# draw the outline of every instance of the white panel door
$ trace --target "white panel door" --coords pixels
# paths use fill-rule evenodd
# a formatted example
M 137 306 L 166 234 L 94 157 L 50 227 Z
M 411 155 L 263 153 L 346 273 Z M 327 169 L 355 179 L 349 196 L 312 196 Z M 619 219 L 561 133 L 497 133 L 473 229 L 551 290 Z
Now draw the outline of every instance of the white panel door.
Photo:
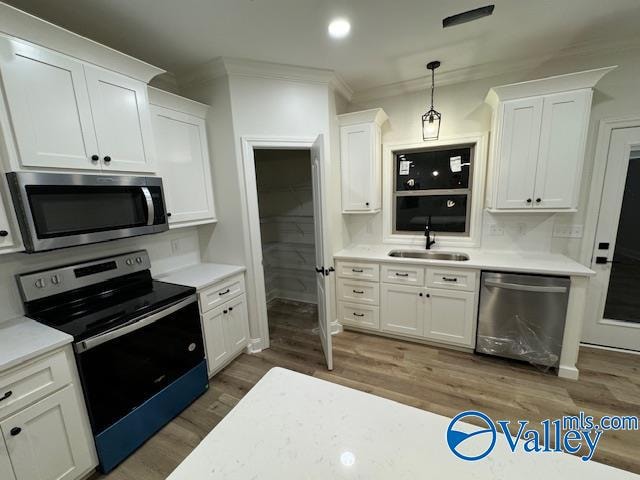
M 498 163 L 497 202 L 496 208 L 505 209 L 516 209 L 532 207 L 534 192 L 534 183 L 538 158 L 539 142 L 543 104 L 542 96 L 518 100 L 504 102 L 504 110 L 502 121 Z
M 374 125 L 368 123 L 341 127 L 341 162 L 342 184 L 342 211 L 367 211 L 371 209 L 374 201 L 373 195 L 378 192 L 372 192 L 373 176 L 373 158 L 374 154 L 373 147 L 375 138 Z
M 15 476 L 8 454 L 4 440 L 4 439 L 0 434 L 0 478 L 8 480 L 15 480 Z
M 449 290 L 430 289 L 427 294 L 428 296 L 426 304 L 424 322 L 424 336 L 435 341 L 458 344 L 462 346 L 475 347 L 474 329 L 475 321 L 475 293 Z
M 231 354 L 228 348 L 230 342 L 226 339 L 225 318 L 228 314 L 228 310 L 223 305 L 210 311 L 203 315 L 203 330 L 209 370 L 209 375 L 224 363 Z
M 327 211 L 322 187 L 324 179 L 323 171 L 324 159 L 323 135 L 319 135 L 311 148 L 311 154 L 314 218 L 316 274 L 318 311 L 319 334 L 328 369 L 333 370 L 333 359 L 331 330 L 330 307 L 332 301 L 329 286 L 329 269 L 332 256 L 324 235 L 327 220 L 325 216 Z
M 534 205 L 535 209 L 554 208 L 575 208 L 577 204 L 578 189 L 581 179 L 585 140 L 588 124 L 588 117 L 592 95 L 591 89 L 544 96 L 544 100 L 540 141 L 540 151 L 535 184 Z
M 153 138 L 146 85 L 142 82 L 97 67 L 85 66 L 85 72 L 98 143 L 103 169 L 132 172 L 156 172 L 155 153 L 153 147 Z
M 100 169 L 100 163 L 92 158 L 98 151 L 83 67 L 81 63 L 63 55 L 34 46 L 5 38 L 0 38 L 0 70 L 7 104 L 17 146 L 20 164 L 25 167 L 76 169 Z
M 382 284 L 381 301 L 381 325 L 383 331 L 398 333 L 415 336 L 422 336 L 424 331 L 424 315 L 425 297 L 424 288 L 420 287 L 401 285 Z
M 227 350 L 233 354 L 246 348 L 249 342 L 248 319 L 248 314 L 245 294 L 224 304 L 224 309 L 228 313 L 223 317 L 223 321 L 225 332 L 225 338 L 228 343 Z
M 85 473 L 93 465 L 89 445 L 93 440 L 85 435 L 80 416 L 81 410 L 72 387 L 68 386 L 37 403 L 0 422 L 0 429 L 4 438 L 12 465 L 18 480 L 73 480 Z

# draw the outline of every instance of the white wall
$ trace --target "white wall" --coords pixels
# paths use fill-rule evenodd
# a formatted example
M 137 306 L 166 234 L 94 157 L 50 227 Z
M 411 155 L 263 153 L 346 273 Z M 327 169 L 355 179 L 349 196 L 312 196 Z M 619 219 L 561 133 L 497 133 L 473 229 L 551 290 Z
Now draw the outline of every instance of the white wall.
M 195 264 L 200 262 L 200 254 L 197 227 L 172 230 L 159 234 L 149 235 L 90 245 L 34 254 L 17 253 L 0 256 L 0 322 L 22 315 L 24 311 L 14 275 L 93 259 L 141 249 L 146 249 L 149 253 L 152 266 L 151 272 L 154 276 L 186 266 Z
M 640 113 L 640 96 L 638 92 L 638 79 L 640 75 L 640 52 L 636 49 L 602 55 L 585 55 L 578 57 L 551 60 L 528 71 L 435 88 L 435 106 L 443 115 L 441 137 L 486 131 L 490 131 L 491 108 L 483 101 L 489 89 L 493 86 L 611 65 L 619 65 L 618 69 L 608 74 L 598 85 L 595 92 L 588 139 L 579 210 L 576 214 L 484 214 L 484 226 L 494 223 L 504 227 L 505 236 L 490 236 L 487 228 L 483 228 L 482 247 L 500 249 L 508 247 L 530 250 L 552 251 L 563 253 L 578 259 L 582 239 L 552 238 L 553 223 L 572 224 L 584 224 L 585 209 L 593 166 L 598 123 L 602 118 L 617 117 Z M 383 143 L 411 143 L 421 140 L 421 116 L 428 107 L 428 91 L 424 91 L 360 102 L 349 106 L 350 112 L 369 108 L 382 107 L 391 118 L 383 130 Z M 382 241 L 382 214 L 371 216 L 350 216 L 346 221 L 346 236 L 354 243 L 378 243 Z

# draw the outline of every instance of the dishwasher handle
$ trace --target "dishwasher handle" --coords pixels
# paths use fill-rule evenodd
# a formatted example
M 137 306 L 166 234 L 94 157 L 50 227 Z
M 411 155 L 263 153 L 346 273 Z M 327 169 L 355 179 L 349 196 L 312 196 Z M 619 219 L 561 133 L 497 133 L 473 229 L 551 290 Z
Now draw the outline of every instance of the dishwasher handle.
M 546 286 L 526 285 L 513 283 L 501 282 L 490 280 L 485 280 L 484 283 L 487 286 L 506 289 L 512 290 L 533 292 L 546 293 L 565 293 L 568 291 L 567 287 L 561 286 Z

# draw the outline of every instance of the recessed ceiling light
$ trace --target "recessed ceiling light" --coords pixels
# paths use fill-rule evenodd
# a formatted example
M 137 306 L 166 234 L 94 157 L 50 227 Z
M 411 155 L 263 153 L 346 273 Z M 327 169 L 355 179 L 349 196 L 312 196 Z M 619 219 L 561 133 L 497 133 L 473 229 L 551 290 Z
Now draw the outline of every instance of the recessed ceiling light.
M 350 22 L 343 18 L 338 18 L 331 21 L 328 27 L 328 31 L 330 36 L 334 38 L 342 38 L 346 37 L 349 33 L 351 28 Z

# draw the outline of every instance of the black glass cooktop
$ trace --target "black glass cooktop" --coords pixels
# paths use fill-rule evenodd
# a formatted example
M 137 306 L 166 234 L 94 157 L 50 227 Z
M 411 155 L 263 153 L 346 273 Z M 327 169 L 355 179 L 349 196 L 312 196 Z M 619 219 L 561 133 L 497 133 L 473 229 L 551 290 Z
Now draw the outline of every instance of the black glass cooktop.
M 174 303 L 195 293 L 195 288 L 153 280 L 148 270 L 62 294 L 26 303 L 25 307 L 27 316 L 47 325 L 73 336 L 75 341 L 80 341 L 127 323 L 136 318 Z

